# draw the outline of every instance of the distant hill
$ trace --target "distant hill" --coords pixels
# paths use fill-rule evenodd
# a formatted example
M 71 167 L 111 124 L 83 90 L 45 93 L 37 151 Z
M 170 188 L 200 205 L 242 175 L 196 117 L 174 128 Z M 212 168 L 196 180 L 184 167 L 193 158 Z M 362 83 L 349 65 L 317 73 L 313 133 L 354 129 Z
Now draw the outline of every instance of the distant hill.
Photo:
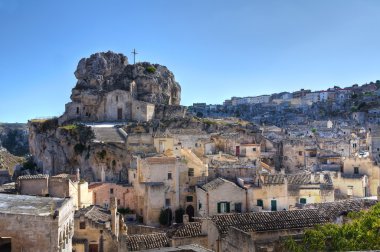
M 0 145 L 8 150 L 12 155 L 19 156 L 23 156 L 29 154 L 28 131 L 27 125 L 23 123 L 0 123 Z

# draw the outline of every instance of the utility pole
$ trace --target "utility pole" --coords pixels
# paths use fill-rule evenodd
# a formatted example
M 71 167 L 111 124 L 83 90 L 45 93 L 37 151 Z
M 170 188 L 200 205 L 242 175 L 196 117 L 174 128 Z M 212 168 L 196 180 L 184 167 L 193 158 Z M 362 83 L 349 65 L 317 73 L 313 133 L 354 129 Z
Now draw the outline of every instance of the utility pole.
M 133 54 L 134 58 L 134 66 L 135 64 L 135 58 L 136 54 L 138 54 L 134 48 L 133 51 L 131 53 Z

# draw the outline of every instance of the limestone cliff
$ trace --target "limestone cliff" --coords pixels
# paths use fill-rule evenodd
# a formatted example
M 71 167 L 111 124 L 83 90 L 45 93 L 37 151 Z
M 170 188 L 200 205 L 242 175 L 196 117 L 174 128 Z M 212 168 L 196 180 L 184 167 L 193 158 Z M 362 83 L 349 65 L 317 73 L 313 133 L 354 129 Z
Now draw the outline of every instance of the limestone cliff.
M 88 181 L 96 181 L 101 179 L 103 169 L 105 177 L 108 181 L 123 181 L 127 180 L 127 172 L 126 167 L 129 167 L 129 155 L 125 150 L 125 143 L 118 143 L 106 144 L 94 141 L 94 134 L 90 127 L 82 125 L 73 125 L 59 126 L 57 118 L 47 120 L 33 120 L 29 121 L 30 135 L 29 133 L 30 150 L 38 167 L 43 169 L 44 173 L 49 173 L 53 175 L 61 173 L 74 173 L 76 168 L 80 168 L 82 177 Z

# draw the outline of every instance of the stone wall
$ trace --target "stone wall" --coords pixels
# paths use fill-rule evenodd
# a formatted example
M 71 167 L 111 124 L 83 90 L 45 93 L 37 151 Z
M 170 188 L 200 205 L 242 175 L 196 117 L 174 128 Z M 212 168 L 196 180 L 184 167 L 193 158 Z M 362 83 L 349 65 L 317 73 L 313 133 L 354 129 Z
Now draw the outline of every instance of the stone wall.
M 71 239 L 73 235 L 73 209 L 71 201 L 67 201 L 64 205 L 60 207 L 58 216 L 54 217 L 53 215 L 44 216 L 17 214 L 8 214 L 0 213 L 0 237 L 11 237 L 11 241 L 12 251 L 39 252 L 54 252 L 59 251 L 68 252 L 72 252 L 72 246 Z M 60 245 L 62 250 L 58 250 Z

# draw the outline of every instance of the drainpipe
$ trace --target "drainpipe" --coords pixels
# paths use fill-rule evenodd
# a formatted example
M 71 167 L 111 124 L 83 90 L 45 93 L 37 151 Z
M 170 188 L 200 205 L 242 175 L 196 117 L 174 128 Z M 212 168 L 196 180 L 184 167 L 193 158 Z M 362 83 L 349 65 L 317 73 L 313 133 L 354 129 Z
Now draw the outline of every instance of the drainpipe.
M 246 195 L 246 212 L 250 211 L 249 210 L 248 203 L 248 191 L 249 190 L 245 189 Z
M 207 199 L 207 216 L 209 216 L 209 195 L 208 191 L 206 195 Z

